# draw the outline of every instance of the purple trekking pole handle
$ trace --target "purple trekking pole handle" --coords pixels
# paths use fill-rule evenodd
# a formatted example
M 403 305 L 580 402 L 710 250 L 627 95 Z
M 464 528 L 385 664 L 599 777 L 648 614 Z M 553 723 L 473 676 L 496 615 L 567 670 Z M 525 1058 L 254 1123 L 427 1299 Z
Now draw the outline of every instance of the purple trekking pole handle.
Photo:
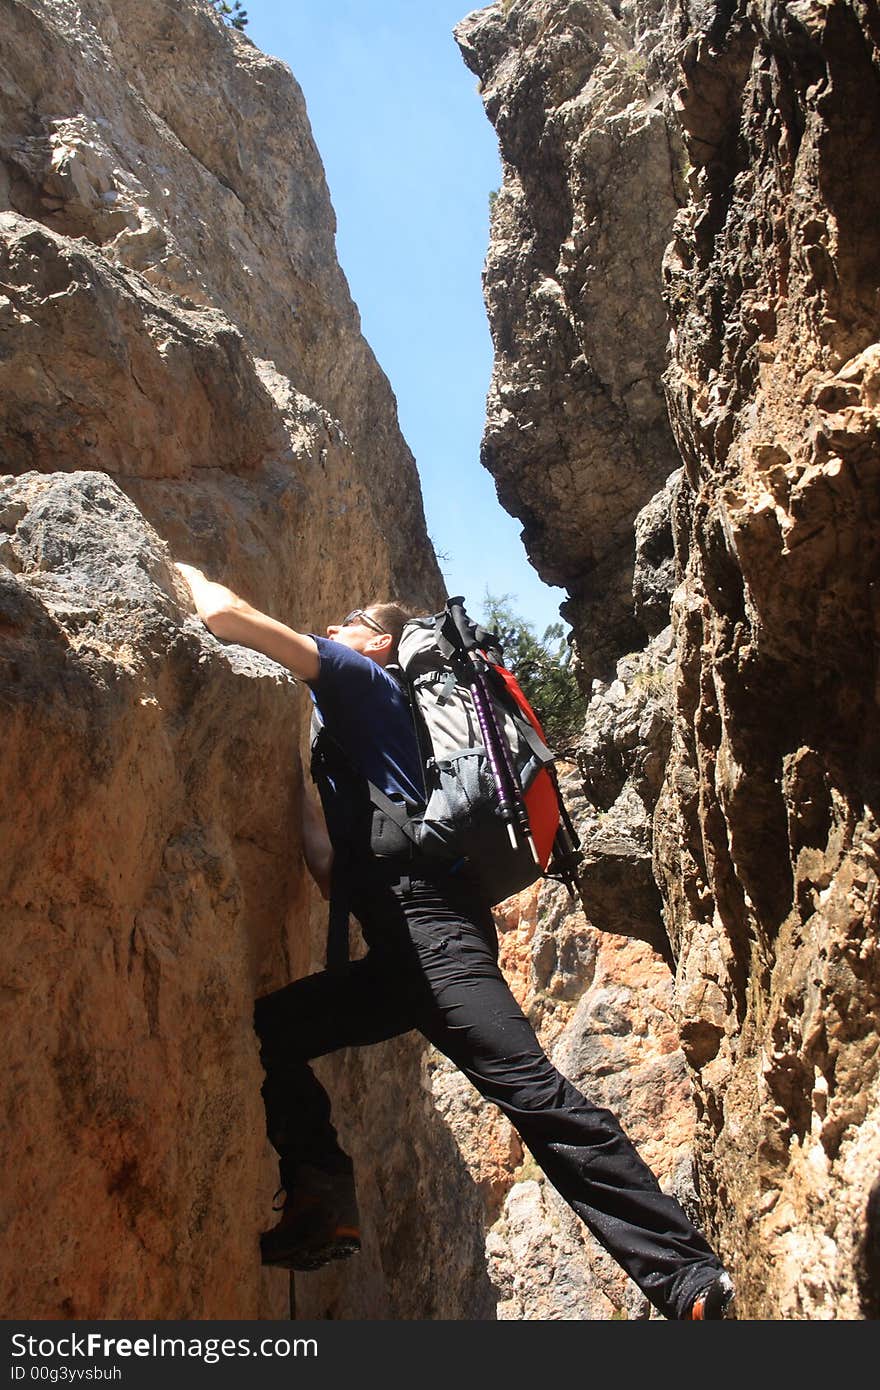
M 500 756 L 507 787 L 512 795 L 513 809 L 521 834 L 531 850 L 532 858 L 538 866 L 542 864 L 538 854 L 538 849 L 531 832 L 531 825 L 520 788 L 519 781 L 507 741 L 498 723 L 498 716 L 485 673 L 477 663 L 476 657 L 471 657 L 477 667 L 477 683 L 487 710 L 487 718 L 495 736 L 496 749 L 500 749 Z
M 505 738 L 499 726 L 491 695 L 475 654 L 471 655 L 475 670 L 471 692 L 499 795 L 499 809 L 507 824 L 512 846 L 516 849 L 515 821 L 529 846 L 536 863 L 541 864 L 531 831 L 526 808 L 518 789 L 516 776 Z
M 500 814 L 507 824 L 512 846 L 516 849 L 516 838 L 513 826 L 514 809 L 505 777 L 498 756 L 498 750 L 495 733 L 490 725 L 485 703 L 484 693 L 476 679 L 471 686 L 470 691 L 498 795 Z

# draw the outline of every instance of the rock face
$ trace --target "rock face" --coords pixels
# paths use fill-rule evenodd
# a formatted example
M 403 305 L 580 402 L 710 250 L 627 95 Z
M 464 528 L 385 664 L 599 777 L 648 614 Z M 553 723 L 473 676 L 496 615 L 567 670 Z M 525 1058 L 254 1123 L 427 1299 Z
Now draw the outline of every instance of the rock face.
M 270 662 L 215 643 L 183 611 L 170 574 L 168 549 L 114 482 L 101 473 L 29 474 L 0 485 L 5 567 L 0 568 L 0 688 L 7 789 L 2 801 L 4 942 L 4 1228 L 11 1257 L 3 1265 L 3 1306 L 7 1317 L 259 1316 L 286 1306 L 283 1286 L 262 1288 L 254 1267 L 255 1242 L 272 1182 L 259 1095 L 261 1076 L 249 1016 L 254 985 L 288 968 L 295 924 L 308 914 L 303 887 L 297 880 L 294 806 L 297 702 L 292 681 Z M 245 740 L 234 732 L 255 723 L 259 731 Z
M 856 3 L 740 8 L 692 31 L 682 57 L 685 80 L 679 99 L 693 172 L 694 204 L 681 214 L 665 263 L 664 282 L 673 330 L 667 382 L 671 414 L 693 501 L 679 541 L 683 580 L 674 604 L 678 670 L 671 760 L 658 811 L 656 857 L 679 961 L 677 991 L 685 1049 L 695 1073 L 705 1167 L 725 1245 L 740 1255 L 747 1306 L 785 1317 L 877 1316 L 878 1284 L 864 1269 L 869 1191 L 880 1169 L 876 1012 L 878 1003 L 876 662 L 880 348 L 875 308 L 880 280 L 880 191 L 868 172 L 880 149 L 880 70 L 875 17 Z
M 746 1317 L 826 1319 L 880 1316 L 876 682 L 878 455 L 878 31 L 863 0 L 676 5 L 658 0 L 507 0 L 466 18 L 456 32 L 499 133 L 506 177 L 495 203 L 485 286 L 497 351 L 484 455 L 544 577 L 564 585 L 591 707 L 563 788 L 584 840 L 583 911 L 550 882 L 498 910 L 503 966 L 553 1058 L 590 1096 L 614 1109 L 662 1180 L 704 1225 L 735 1273 Z M 256 1242 L 277 1180 L 264 1132 L 252 997 L 321 963 L 324 908 L 303 878 L 296 813 L 307 701 L 279 666 L 213 640 L 191 615 L 171 562 L 193 560 L 271 612 L 317 629 L 357 601 L 391 592 L 427 610 L 443 597 L 411 457 L 333 252 L 333 214 L 299 90 L 287 70 L 223 24 L 204 0 L 3 0 L 0 152 L 0 650 L 4 1082 L 2 1312 L 12 1318 L 268 1318 L 288 1315 L 291 1291 L 283 1273 L 260 1275 Z M 410 1038 L 319 1062 L 358 1172 L 365 1239 L 361 1260 L 296 1280 L 295 1313 L 305 1318 L 647 1318 L 649 1308 L 544 1182 L 512 1131 L 440 1057 Z
M 291 1295 L 285 1274 L 261 1275 L 256 1242 L 277 1182 L 259 1095 L 262 1077 L 251 1021 L 253 996 L 320 962 L 322 916 L 302 876 L 296 801 L 308 700 L 280 667 L 209 637 L 174 581 L 173 559 L 195 562 L 272 613 L 317 630 L 359 601 L 392 593 L 430 610 L 442 595 L 412 458 L 398 430 L 392 391 L 364 341 L 333 247 L 334 217 L 299 90 L 287 69 L 230 29 L 200 0 L 144 5 L 138 0 L 2 0 L 0 180 L 0 438 L 0 733 L 5 773 L 0 815 L 2 843 L 4 1091 L 1 1304 L 5 1317 L 193 1318 L 286 1316 Z M 388 1073 L 418 1070 L 420 1051 L 408 1041 L 384 1048 L 363 1077 L 352 1129 L 383 1107 Z M 397 1112 L 417 1153 L 437 1128 L 417 1089 Z M 448 1256 L 427 1253 L 424 1279 L 471 1291 Z M 387 1239 L 365 1193 L 366 1220 Z
M 880 229 L 876 167 L 880 137 L 880 64 L 875 11 L 857 1 L 686 6 L 514 0 L 468 16 L 456 33 L 499 134 L 506 176 L 496 202 L 485 287 L 497 350 L 484 455 L 542 573 L 567 587 L 584 680 L 595 684 L 582 745 L 587 910 L 597 923 L 663 945 L 674 967 L 673 1009 L 695 1097 L 697 1174 L 704 1223 L 737 1276 L 743 1314 L 763 1318 L 861 1318 L 880 1314 L 878 1045 L 876 646 Z
M 566 587 L 571 597 L 565 611 L 580 635 L 582 657 L 594 666 L 593 674 L 607 679 L 617 655 L 637 645 L 641 631 L 632 614 L 632 527 L 637 513 L 679 463 L 661 389 L 667 333 L 659 271 L 677 207 L 675 162 L 659 94 L 646 89 L 645 62 L 617 9 L 589 0 L 494 5 L 463 20 L 455 32 L 466 61 L 479 77 L 486 110 L 498 133 L 505 179 L 494 206 L 484 288 L 496 352 L 482 455 L 505 506 L 524 520 L 523 539 L 533 563 L 546 581 Z M 634 289 L 634 267 L 652 267 Z
M 415 596 L 437 588 L 436 565 L 423 540 L 421 505 L 410 453 L 398 432 L 392 392 L 360 334 L 357 314 L 335 257 L 333 213 L 301 94 L 287 69 L 189 0 L 158 6 L 104 0 L 12 3 L 4 3 L 3 194 L 10 210 L 4 237 L 3 431 L 10 470 L 98 467 L 132 482 L 228 474 L 248 481 L 256 465 L 288 464 L 311 453 L 315 529 L 326 533 L 326 550 L 372 551 L 347 533 L 355 509 L 380 546 L 375 574 L 353 575 L 351 589 L 379 579 Z M 352 459 L 369 460 L 375 491 L 357 485 Z

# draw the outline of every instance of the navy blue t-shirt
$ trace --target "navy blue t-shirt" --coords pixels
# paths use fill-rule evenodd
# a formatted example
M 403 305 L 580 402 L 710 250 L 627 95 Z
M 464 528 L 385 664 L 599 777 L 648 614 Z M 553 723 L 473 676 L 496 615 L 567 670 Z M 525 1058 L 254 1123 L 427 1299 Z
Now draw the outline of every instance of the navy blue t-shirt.
M 344 645 L 315 635 L 320 663 L 319 675 L 309 683 L 321 723 L 344 754 L 352 769 L 391 798 L 403 797 L 411 805 L 424 805 L 424 796 L 420 754 L 408 699 L 395 678 L 376 662 Z M 349 796 L 351 789 L 331 783 L 320 788 L 332 840 L 346 820 L 346 807 L 332 804 Z

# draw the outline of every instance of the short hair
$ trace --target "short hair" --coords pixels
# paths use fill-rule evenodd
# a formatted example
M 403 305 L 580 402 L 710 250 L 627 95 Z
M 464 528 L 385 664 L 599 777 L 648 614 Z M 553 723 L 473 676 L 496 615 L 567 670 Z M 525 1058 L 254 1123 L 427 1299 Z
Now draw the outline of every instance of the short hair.
M 405 624 L 412 615 L 411 611 L 395 600 L 372 602 L 364 606 L 364 611 L 370 614 L 392 638 L 392 659 L 396 660 L 398 646 Z

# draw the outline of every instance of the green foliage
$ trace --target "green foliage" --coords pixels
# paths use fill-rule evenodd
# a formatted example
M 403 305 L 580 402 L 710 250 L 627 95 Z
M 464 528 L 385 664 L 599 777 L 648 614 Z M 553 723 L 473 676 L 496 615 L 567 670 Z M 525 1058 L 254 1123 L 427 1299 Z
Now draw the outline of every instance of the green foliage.
M 247 11 L 243 8 L 241 0 L 232 0 L 231 4 L 224 0 L 208 0 L 215 10 L 229 26 L 241 31 L 247 26 L 248 18 Z
M 643 55 L 631 50 L 624 54 L 622 60 L 625 71 L 635 76 L 644 76 L 646 69 L 646 61 Z
M 562 751 L 576 736 L 585 718 L 587 699 L 580 689 L 571 666 L 572 649 L 566 640 L 562 623 L 549 625 L 540 639 L 533 627 L 514 613 L 509 595 L 495 596 L 487 594 L 484 603 L 482 624 L 497 633 L 503 646 L 505 665 L 512 671 L 542 724 L 548 742 L 555 751 Z
M 641 692 L 652 699 L 661 699 L 669 689 L 671 677 L 671 668 L 664 666 L 649 670 L 637 672 L 631 682 L 631 689 Z

